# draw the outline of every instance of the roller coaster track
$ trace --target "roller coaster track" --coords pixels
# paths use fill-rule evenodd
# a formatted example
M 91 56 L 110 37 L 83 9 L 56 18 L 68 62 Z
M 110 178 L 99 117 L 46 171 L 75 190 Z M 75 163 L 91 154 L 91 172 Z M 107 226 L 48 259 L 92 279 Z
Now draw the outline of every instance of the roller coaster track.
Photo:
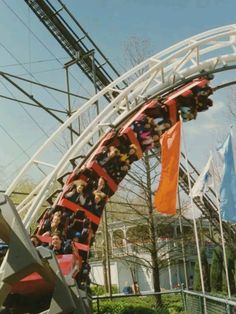
M 236 25 L 230 25 L 222 27 L 194 36 L 175 45 L 151 57 L 135 67 L 110 84 L 94 96 L 88 101 L 60 126 L 32 157 L 19 173 L 5 193 L 10 196 L 23 177 L 34 171 L 35 165 L 44 166 L 44 170 L 47 174 L 35 187 L 33 191 L 17 206 L 19 213 L 25 211 L 26 215 L 24 219 L 24 223 L 27 229 L 35 217 L 38 211 L 43 203 L 57 187 L 57 180 L 72 168 L 70 161 L 74 159 L 78 156 L 87 156 L 80 160 L 82 164 L 92 151 L 89 142 L 94 143 L 95 148 L 102 135 L 120 124 L 142 106 L 147 100 L 172 90 L 178 86 L 182 85 L 189 81 L 194 77 L 200 76 L 204 73 L 213 73 L 230 69 L 235 68 L 236 64 Z M 90 111 L 94 104 L 101 99 L 105 95 L 109 95 L 112 100 L 97 116 L 94 111 L 86 129 L 75 140 L 75 141 L 61 158 L 60 157 L 52 163 L 52 156 L 46 154 L 47 150 L 52 147 L 54 142 L 64 137 L 63 131 L 74 121 L 79 117 L 82 119 L 90 115 Z M 125 81 L 130 82 L 126 88 L 121 90 L 117 88 L 120 82 Z M 112 96 L 114 91 L 118 94 L 115 98 Z M 140 72 L 144 73 L 140 76 L 135 76 Z
M 55 0 L 52 6 L 52 2 L 41 0 L 25 0 L 26 3 L 56 39 L 63 48 L 70 56 L 74 61 L 79 56 L 77 63 L 88 78 L 95 83 L 98 90 L 100 90 L 111 83 L 119 74 L 117 71 L 85 31 L 65 5 L 61 0 Z M 215 208 L 214 204 L 205 200 L 205 205 L 195 200 L 195 203 L 202 211 L 206 205 L 210 212 L 214 212 Z M 186 173 L 185 169 L 182 165 L 180 173 L 180 184 L 186 193 L 188 188 L 186 184 L 183 184 Z M 195 55 L 196 60 L 198 53 L 197 49 L 189 52 L 190 56 L 186 55 L 187 59 Z M 89 52 L 93 50 L 98 58 L 92 61 L 92 56 Z M 111 94 L 104 97 L 111 99 Z M 191 169 L 196 172 L 192 166 Z M 118 86 L 121 86 L 120 81 Z
M 26 3 L 37 16 L 71 58 L 71 63 L 76 63 L 84 73 L 96 86 L 97 90 L 101 90 L 105 87 L 119 75 L 118 71 L 113 66 L 89 36 L 67 8 L 61 0 L 52 1 L 38 0 L 25 0 Z M 127 84 L 123 82 L 118 82 L 121 89 Z M 109 95 L 104 96 L 109 99 Z
M 236 68 L 236 25 L 233 24 L 208 31 L 185 40 L 147 59 L 108 85 L 91 98 L 60 126 L 32 157 L 18 174 L 6 191 L 6 195 L 10 197 L 24 177 L 35 173 L 36 165 L 44 168 L 45 178 L 40 178 L 34 189 L 16 206 L 19 214 L 24 214 L 23 225 L 28 230 L 47 198 L 58 188 L 58 181 L 69 171 L 73 169 L 71 161 L 79 166 L 87 160 L 103 136 L 113 128 L 118 128 L 123 122 L 128 120 L 148 100 L 168 93 L 192 80 L 205 74 L 215 73 Z M 64 132 L 69 125 L 79 117 L 87 119 L 87 126 L 66 151 L 64 155 L 52 155 L 53 143 L 64 140 Z M 93 109 L 95 104 L 105 97 L 111 101 L 98 115 Z M 187 190 L 185 178 L 186 169 L 181 169 L 182 186 Z M 128 82 L 126 87 L 119 89 L 121 82 Z M 215 206 L 208 200 L 209 206 Z M 90 143 L 94 143 L 91 149 Z

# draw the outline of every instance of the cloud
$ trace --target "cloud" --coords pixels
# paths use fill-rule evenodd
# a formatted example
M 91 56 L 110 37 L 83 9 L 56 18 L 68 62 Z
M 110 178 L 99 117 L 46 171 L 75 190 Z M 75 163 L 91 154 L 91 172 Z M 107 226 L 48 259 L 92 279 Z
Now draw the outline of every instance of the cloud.
M 191 121 L 184 124 L 184 127 L 189 135 L 195 136 L 206 135 L 206 132 L 210 132 L 214 134 L 215 134 L 220 130 L 222 129 L 222 125 L 224 125 L 227 121 L 225 111 L 225 107 L 226 107 L 224 102 L 219 100 L 215 100 L 214 103 L 213 107 L 212 107 L 208 110 L 204 112 L 198 113 L 197 118 L 196 120 Z

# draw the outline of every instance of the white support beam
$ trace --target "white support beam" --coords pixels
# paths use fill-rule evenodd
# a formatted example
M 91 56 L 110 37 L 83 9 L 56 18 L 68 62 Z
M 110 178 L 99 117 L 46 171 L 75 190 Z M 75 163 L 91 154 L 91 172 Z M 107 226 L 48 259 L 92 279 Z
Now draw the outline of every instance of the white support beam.
M 21 180 L 23 176 L 29 175 L 35 165 L 36 162 L 46 166 L 46 176 L 44 180 L 39 182 L 35 188 L 25 200 L 18 206 L 18 210 L 26 209 L 27 213 L 25 220 L 26 225 L 30 224 L 40 207 L 54 188 L 56 188 L 58 178 L 63 175 L 70 165 L 70 159 L 83 151 L 86 155 L 91 148 L 88 144 L 101 137 L 101 126 L 113 124 L 115 127 L 124 119 L 126 118 L 129 112 L 138 106 L 148 98 L 161 94 L 175 84 L 181 84 L 184 78 L 200 75 L 201 71 L 216 71 L 227 68 L 225 66 L 236 66 L 236 51 L 235 47 L 236 29 L 236 24 L 232 24 L 214 29 L 192 37 L 187 39 L 172 46 L 149 58 L 127 72 L 106 87 L 86 102 L 54 132 L 32 157 L 19 173 L 5 193 L 10 196 Z M 68 126 L 82 117 L 88 115 L 94 104 L 102 102 L 104 95 L 111 94 L 114 92 L 118 93 L 103 110 L 97 116 L 93 116 L 86 127 L 75 141 L 67 150 L 63 156 L 55 157 L 55 162 L 53 166 L 49 154 L 48 159 L 46 153 L 52 146 L 55 141 L 63 140 L 64 133 Z M 127 82 L 127 86 L 123 90 L 116 89 L 123 81 Z

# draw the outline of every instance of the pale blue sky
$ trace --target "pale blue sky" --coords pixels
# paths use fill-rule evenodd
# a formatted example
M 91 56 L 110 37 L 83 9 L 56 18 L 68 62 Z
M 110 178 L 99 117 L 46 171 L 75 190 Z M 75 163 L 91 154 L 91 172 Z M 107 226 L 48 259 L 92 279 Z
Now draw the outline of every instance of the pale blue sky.
M 232 0 L 110 0 L 92 0 L 80 1 L 64 0 L 64 2 L 103 52 L 121 73 L 127 66 L 124 57 L 124 46 L 133 36 L 149 41 L 151 54 L 155 54 L 173 44 L 194 35 L 210 29 L 228 24 L 236 23 L 236 2 Z M 62 64 L 70 60 L 54 39 L 22 0 L 0 0 L 0 61 L 0 70 L 30 78 L 30 73 L 41 82 L 65 89 L 65 75 Z M 1 143 L 0 158 L 1 184 L 5 186 L 11 181 L 17 171 L 17 168 L 22 166 L 27 159 L 46 139 L 46 134 L 50 134 L 58 125 L 55 120 L 39 109 L 26 106 L 22 107 L 18 104 L 0 98 L 0 139 Z M 200 168 L 207 160 L 209 148 L 213 148 L 220 133 L 224 135 L 227 130 L 227 126 L 224 107 L 229 101 L 231 93 L 228 88 L 214 96 L 217 105 L 208 112 L 200 114 L 199 119 L 186 126 L 186 134 L 190 158 Z M 66 97 L 56 95 L 56 100 L 42 90 L 25 83 L 24 87 L 46 105 L 60 109 L 66 108 Z M 74 71 L 74 78 L 70 78 L 73 91 L 89 97 L 93 92 L 85 77 Z M 26 99 L 1 78 L 0 85 L 0 94 Z M 217 82 L 226 81 L 228 76 L 234 78 L 235 72 L 228 74 L 222 74 L 217 78 Z M 81 101 L 73 100 L 74 109 L 81 103 Z M 36 120 L 30 119 L 29 114 Z

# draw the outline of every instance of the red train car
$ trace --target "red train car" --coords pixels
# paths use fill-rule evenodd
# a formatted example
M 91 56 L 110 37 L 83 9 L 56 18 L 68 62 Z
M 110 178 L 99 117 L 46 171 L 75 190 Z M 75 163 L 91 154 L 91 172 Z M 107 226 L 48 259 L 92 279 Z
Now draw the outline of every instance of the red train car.
M 120 181 L 116 181 L 111 175 L 107 166 L 109 159 L 103 149 L 109 149 L 111 146 L 120 151 L 119 157 L 122 163 L 126 163 L 130 167 L 130 163 L 141 158 L 143 153 L 143 147 L 139 141 L 139 134 L 135 133 L 133 126 L 136 121 L 141 121 L 141 128 L 145 128 L 142 124 L 142 120 L 148 116 L 153 124 L 151 128 L 155 129 L 155 118 L 165 122 L 167 120 L 171 122 L 170 126 L 175 124 L 178 119 L 178 101 L 179 97 L 193 97 L 197 107 L 198 96 L 198 92 L 208 87 L 208 80 L 204 78 L 200 78 L 194 80 L 182 87 L 169 94 L 160 100 L 158 99 L 149 101 L 137 112 L 117 130 L 105 134 L 96 148 L 81 169 L 74 169 L 67 179 L 63 190 L 54 207 L 72 215 L 79 212 L 85 219 L 91 223 L 92 227 L 86 227 L 88 232 L 85 242 L 73 244 L 74 254 L 57 255 L 58 264 L 64 276 L 73 273 L 76 264 L 81 268 L 82 262 L 87 258 L 90 245 L 101 219 L 102 210 L 110 196 L 117 190 Z M 52 291 L 52 287 L 37 273 L 33 273 L 23 279 L 13 287 L 12 294 L 18 294 L 27 295 L 45 293 Z M 78 191 L 78 181 L 83 181 L 86 191 L 84 198 L 85 202 L 81 204 L 65 196 L 67 191 L 73 188 L 77 194 L 82 193 Z M 95 192 L 99 189 L 106 196 L 103 201 L 98 214 L 94 208 L 97 206 Z M 129 162 L 129 152 L 122 152 L 122 146 L 124 143 L 135 148 L 135 157 Z M 40 235 L 40 231 L 47 215 L 43 215 L 38 232 L 38 236 L 42 242 L 50 242 L 51 238 Z M 99 181 L 101 177 L 104 181 L 102 187 L 99 187 Z M 146 135 L 149 133 L 145 129 Z M 99 158 L 103 158 L 102 163 Z M 117 163 L 113 167 L 117 167 Z

